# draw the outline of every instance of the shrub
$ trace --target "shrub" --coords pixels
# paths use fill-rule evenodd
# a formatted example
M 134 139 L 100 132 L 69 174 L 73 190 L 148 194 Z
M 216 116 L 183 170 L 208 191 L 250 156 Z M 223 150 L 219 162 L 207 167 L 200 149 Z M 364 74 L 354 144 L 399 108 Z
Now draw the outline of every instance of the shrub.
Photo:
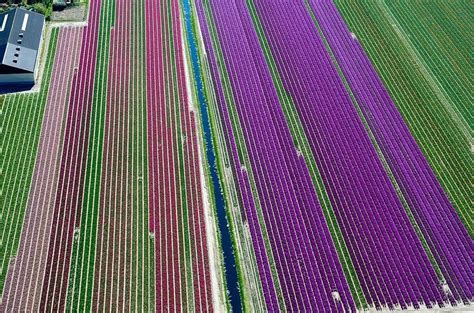
M 48 21 L 50 17 L 52 12 L 52 2 L 50 5 L 46 5 L 42 3 L 38 2 L 31 5 L 31 7 L 34 11 L 44 15 Z

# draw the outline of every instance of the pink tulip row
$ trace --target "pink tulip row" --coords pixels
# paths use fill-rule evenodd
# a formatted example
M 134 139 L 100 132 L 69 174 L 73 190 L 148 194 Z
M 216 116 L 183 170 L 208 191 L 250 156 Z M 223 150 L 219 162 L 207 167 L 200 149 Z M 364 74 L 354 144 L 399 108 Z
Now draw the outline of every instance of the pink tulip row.
M 92 0 L 90 4 L 90 13 L 88 26 L 84 28 L 80 56 L 80 64 L 78 70 L 73 77 L 72 88 L 70 95 L 64 135 L 64 143 L 62 152 L 59 179 L 55 200 L 54 211 L 46 271 L 43 282 L 40 310 L 63 311 L 65 306 L 74 229 L 79 225 L 83 191 L 87 144 L 89 131 L 89 120 L 92 101 L 92 92 L 94 84 L 99 16 L 101 4 L 101 0 Z
M 67 95 L 69 94 L 71 85 L 70 81 L 78 58 L 78 53 L 70 53 L 80 47 L 82 28 L 70 28 L 60 29 L 56 51 L 56 57 L 53 68 L 43 121 L 39 146 L 24 221 L 24 226 L 22 230 L 19 249 L 16 254 L 15 262 L 11 264 L 4 289 L 1 311 L 35 311 L 39 310 L 42 283 L 47 260 L 49 247 L 48 243 L 53 215 L 54 202 L 59 175 L 60 153 L 62 145 L 63 118 L 67 109 Z

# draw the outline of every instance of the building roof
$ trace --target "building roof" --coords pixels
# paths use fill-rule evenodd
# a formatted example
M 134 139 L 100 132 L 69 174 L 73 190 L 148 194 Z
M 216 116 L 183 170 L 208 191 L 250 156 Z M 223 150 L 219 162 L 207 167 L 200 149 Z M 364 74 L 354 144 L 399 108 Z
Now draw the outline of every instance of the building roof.
M 22 8 L 15 8 L 0 15 L 0 74 L 17 73 L 34 73 L 40 43 L 45 20 L 44 16 L 38 13 L 26 10 Z

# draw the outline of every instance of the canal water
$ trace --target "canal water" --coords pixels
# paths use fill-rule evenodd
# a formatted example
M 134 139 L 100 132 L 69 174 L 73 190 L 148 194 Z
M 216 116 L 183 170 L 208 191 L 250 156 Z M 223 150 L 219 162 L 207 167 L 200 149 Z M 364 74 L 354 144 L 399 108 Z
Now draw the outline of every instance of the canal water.
M 228 224 L 226 213 L 226 204 L 223 196 L 222 189 L 217 170 L 216 159 L 214 151 L 209 116 L 207 101 L 204 92 L 202 77 L 200 72 L 199 57 L 196 38 L 192 26 L 192 9 L 190 4 L 190 0 L 182 0 L 185 16 L 185 24 L 188 46 L 190 50 L 193 73 L 198 95 L 201 119 L 205 137 L 206 154 L 212 182 L 213 186 L 213 195 L 217 209 L 218 225 L 220 232 L 221 245 L 223 252 L 225 270 L 225 274 L 230 304 L 233 312 L 242 312 L 242 302 L 239 290 L 238 278 L 230 231 Z

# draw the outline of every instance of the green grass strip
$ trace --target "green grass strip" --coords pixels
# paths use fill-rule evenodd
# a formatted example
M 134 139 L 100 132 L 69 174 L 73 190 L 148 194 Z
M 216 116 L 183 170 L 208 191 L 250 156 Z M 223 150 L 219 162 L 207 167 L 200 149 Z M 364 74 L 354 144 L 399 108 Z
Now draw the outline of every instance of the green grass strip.
M 10 259 L 16 254 L 21 236 L 22 226 L 34 169 L 44 113 L 55 56 L 57 41 L 59 32 L 57 28 L 52 28 L 50 36 L 47 54 L 41 54 L 45 59 L 45 66 L 42 84 L 39 92 L 7 95 L 2 97 L 1 118 L 1 132 L 5 139 L 8 139 L 6 147 L 2 144 L 2 150 L 0 154 L 0 163 L 2 167 L 0 174 L 0 183 L 1 187 L 0 202 L 2 209 L 2 215 L 0 219 L 0 232 L 1 236 L 0 255 L 1 264 L 0 271 L 0 294 L 2 293 Z M 14 110 L 14 114 L 9 114 L 10 110 Z
M 472 100 L 474 96 L 472 89 L 473 80 L 472 75 L 473 68 L 472 63 L 472 51 L 467 51 L 467 47 L 472 46 L 473 40 L 469 43 L 467 38 L 472 35 L 472 25 L 461 24 L 455 15 L 450 14 L 452 10 L 449 6 L 444 6 L 441 0 L 432 0 L 428 2 L 415 2 L 404 0 L 379 1 L 388 12 L 411 48 L 430 73 L 437 88 L 441 89 L 446 94 L 451 106 L 459 113 L 461 122 L 467 124 L 472 135 L 474 124 L 474 116 L 472 112 Z M 474 20 L 474 8 L 470 2 L 456 1 L 450 1 L 450 5 L 465 7 L 467 20 Z
M 212 227 L 216 232 L 215 236 L 216 250 L 218 260 L 216 260 L 218 273 L 219 283 L 222 287 L 220 293 L 220 297 L 225 303 L 228 312 L 230 309 L 228 295 L 225 291 L 226 281 L 224 270 L 224 262 L 222 258 L 221 235 L 217 223 L 217 208 L 214 197 L 211 196 L 214 194 L 214 187 L 212 181 L 210 168 L 206 165 L 209 164 L 207 159 L 205 138 L 201 123 L 199 121 L 200 111 L 198 98 L 197 83 L 194 79 L 195 75 L 191 59 L 191 52 L 188 43 L 188 36 L 186 31 L 183 31 L 184 36 L 186 61 L 188 65 L 189 74 L 191 81 L 191 94 L 189 95 L 192 99 L 195 111 L 197 135 L 200 137 L 200 143 L 199 147 L 201 156 L 203 158 L 202 162 L 206 166 L 203 166 L 205 181 L 205 185 L 209 190 L 208 194 L 210 195 L 208 199 L 210 203 L 214 223 Z M 197 26 L 195 12 L 191 3 L 190 5 L 193 14 L 189 17 L 191 20 L 193 36 L 198 39 L 199 30 Z M 206 91 L 206 96 L 209 89 L 207 86 L 207 82 L 204 78 L 203 83 L 203 87 Z M 203 55 L 201 46 L 197 45 L 196 49 L 198 50 L 199 55 Z M 184 20 L 185 15 L 183 6 L 181 6 L 181 13 Z M 221 175 L 218 179 L 222 179 Z M 218 160 L 217 155 L 216 158 Z
M 107 92 L 109 57 L 110 39 L 110 30 L 113 25 L 115 13 L 114 1 L 107 0 L 102 3 L 99 22 L 97 56 L 95 74 L 95 81 L 92 98 L 90 128 L 88 141 L 85 179 L 84 186 L 84 200 L 81 212 L 79 238 L 73 243 L 67 301 L 67 311 L 91 311 L 94 286 L 94 277 L 96 266 L 95 262 L 97 238 L 98 220 L 100 205 L 100 200 L 102 169 L 102 159 L 104 142 L 105 114 L 107 103 Z M 88 44 L 83 41 L 82 45 Z

